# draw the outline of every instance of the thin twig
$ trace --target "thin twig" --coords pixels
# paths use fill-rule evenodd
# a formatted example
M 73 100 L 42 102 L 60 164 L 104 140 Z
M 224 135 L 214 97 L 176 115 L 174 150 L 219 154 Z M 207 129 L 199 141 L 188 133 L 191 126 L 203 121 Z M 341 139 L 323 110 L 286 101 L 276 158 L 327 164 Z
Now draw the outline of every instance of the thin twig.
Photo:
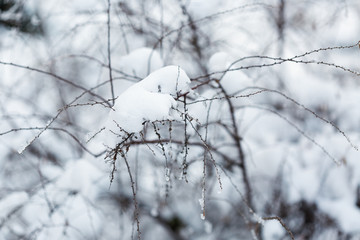
M 112 70 L 111 61 L 111 44 L 110 40 L 111 38 L 110 13 L 111 5 L 110 0 L 108 0 L 107 18 L 107 35 L 108 39 L 107 43 L 108 59 L 109 74 L 111 90 L 112 102 L 113 107 L 115 104 L 115 100 L 113 82 Z
M 293 233 L 291 231 L 283 221 L 280 217 L 276 216 L 272 216 L 274 217 L 263 217 L 262 219 L 266 221 L 273 220 L 277 220 L 287 232 L 292 240 L 295 240 Z
M 323 65 L 340 69 L 346 72 L 352 73 L 357 76 L 360 76 L 360 72 L 345 67 L 337 64 L 323 61 L 309 60 L 296 60 L 296 59 L 315 53 L 323 51 L 333 50 L 340 49 L 346 49 L 353 48 L 358 46 L 359 42 L 348 46 L 342 46 L 322 48 L 317 49 L 298 55 L 288 58 L 264 56 L 256 55 L 258 56 L 249 56 L 241 58 L 235 61 L 225 70 L 212 72 L 205 75 L 194 78 L 193 81 L 199 79 L 208 78 L 216 74 L 225 74 L 226 72 L 251 69 L 258 68 L 269 67 L 282 64 L 286 62 L 290 62 L 304 64 L 314 64 Z M 275 61 L 276 62 L 269 63 L 249 65 L 247 66 L 233 67 L 235 64 L 248 59 L 266 59 Z
M 128 170 L 129 177 L 131 182 L 131 187 L 133 195 L 133 200 L 135 209 L 134 212 L 135 218 L 137 225 L 138 239 L 140 240 L 141 238 L 140 224 L 139 215 L 139 209 L 136 195 L 137 196 L 135 187 L 135 183 L 133 179 L 131 171 L 130 166 L 124 153 L 122 153 L 122 158 L 123 158 Z
M 6 62 L 0 61 L 0 64 L 5 65 L 11 66 L 28 70 L 36 72 L 50 76 L 68 84 L 74 87 L 85 91 L 85 93 L 89 93 L 89 94 L 98 98 L 102 100 L 102 101 L 106 101 L 104 98 L 88 89 L 69 80 L 59 76 L 53 73 L 49 72 L 39 69 L 32 67 L 22 65 L 9 62 Z

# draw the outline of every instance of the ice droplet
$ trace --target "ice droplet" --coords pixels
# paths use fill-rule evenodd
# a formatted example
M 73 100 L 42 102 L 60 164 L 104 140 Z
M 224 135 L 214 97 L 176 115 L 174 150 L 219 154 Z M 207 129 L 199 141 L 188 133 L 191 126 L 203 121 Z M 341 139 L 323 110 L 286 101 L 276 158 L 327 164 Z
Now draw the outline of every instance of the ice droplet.
M 200 216 L 202 220 L 205 220 L 205 216 L 204 213 L 201 213 Z
M 170 180 L 170 169 L 169 168 L 165 168 L 165 178 L 166 182 L 169 182 Z

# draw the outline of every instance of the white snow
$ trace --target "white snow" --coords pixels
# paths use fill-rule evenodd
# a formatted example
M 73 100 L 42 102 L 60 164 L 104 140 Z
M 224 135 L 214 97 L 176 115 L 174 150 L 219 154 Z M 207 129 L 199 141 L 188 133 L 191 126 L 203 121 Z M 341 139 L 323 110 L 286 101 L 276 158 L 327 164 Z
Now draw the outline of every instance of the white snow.
M 285 230 L 277 220 L 268 220 L 267 222 L 266 220 L 263 226 L 263 230 L 262 234 L 264 238 L 264 240 L 276 240 L 280 239 L 284 236 L 285 232 Z
M 356 207 L 351 199 L 343 199 L 335 200 L 323 199 L 319 200 L 318 203 L 319 208 L 333 218 L 344 232 L 349 233 L 360 233 L 360 226 L 359 222 L 360 216 L 360 211 L 358 207 Z
M 204 229 L 207 234 L 210 234 L 213 230 L 213 226 L 211 222 L 207 220 L 205 221 L 204 222 Z
M 244 1 L 213 0 L 169 1 L 122 1 L 123 6 L 129 9 L 128 15 L 112 0 L 111 31 L 111 52 L 116 102 L 113 111 L 100 105 L 70 108 L 57 119 L 52 127 L 62 128 L 80 139 L 88 131 L 107 127 L 89 143 L 98 141 L 99 148 L 85 145 L 92 153 L 103 152 L 103 142 L 112 147 L 123 135 L 119 128 L 136 133 L 142 130 L 144 121 L 177 120 L 183 107 L 176 97 L 190 90 L 188 74 L 195 79 L 203 74 L 196 62 L 189 42 L 191 31 L 187 16 L 178 5 L 184 4 L 196 24 L 200 44 L 204 47 L 202 63 L 210 56 L 207 66 L 208 72 L 218 72 L 243 66 L 271 63 L 269 59 L 250 58 L 231 66 L 236 59 L 256 55 L 290 57 L 323 47 L 349 45 L 357 43 L 360 24 L 357 3 L 302 1 L 295 1 L 286 8 L 286 40 L 280 44 L 272 16 L 278 8 L 261 3 L 256 7 L 241 7 L 251 3 Z M 352 234 L 350 238 L 357 239 L 360 233 L 360 208 L 355 205 L 360 178 L 360 153 L 351 148 L 345 138 L 332 127 L 279 95 L 267 92 L 248 98 L 232 98 L 246 159 L 246 164 L 253 192 L 257 215 L 250 212 L 253 221 L 263 224 L 263 240 L 287 239 L 289 235 L 277 220 L 262 221 L 264 203 L 272 206 L 274 190 L 281 190 L 281 199 L 293 209 L 301 201 L 317 204 L 314 211 L 331 219 L 335 224 L 326 227 L 320 222 L 316 230 L 316 239 L 336 239 L 337 233 Z M 131 239 L 133 218 L 132 201 L 127 211 L 109 203 L 108 199 L 125 195 L 131 196 L 131 186 L 126 167 L 121 160 L 117 162 L 116 180 L 109 191 L 109 168 L 100 157 L 96 159 L 80 150 L 79 145 L 63 132 L 49 130 L 41 134 L 34 147 L 44 154 L 40 159 L 28 149 L 21 157 L 14 154 L 18 148 L 21 153 L 40 131 L 28 130 L 0 136 L 0 160 L 2 168 L 0 175 L 0 219 L 5 224 L 0 232 L 4 238 L 29 237 L 35 232 L 38 239 L 108 239 Z M 170 218 L 178 215 L 185 225 L 180 234 L 187 239 L 207 239 L 230 238 L 234 231 L 220 231 L 225 224 L 237 224 L 228 220 L 228 213 L 234 210 L 231 204 L 241 201 L 240 195 L 244 193 L 241 174 L 236 167 L 221 175 L 224 189 L 217 189 L 215 174 L 206 176 L 208 202 L 203 194 L 197 197 L 203 175 L 203 147 L 189 145 L 187 183 L 175 180 L 181 176 L 182 142 L 184 134 L 183 123 L 172 123 L 171 143 L 164 146 L 168 159 L 167 166 L 159 145 L 133 146 L 127 157 L 136 183 L 143 237 L 151 239 L 168 239 L 165 228 L 159 231 L 155 220 L 142 215 L 150 210 L 150 216 Z M 47 42 L 10 30 L 0 29 L 0 60 L 37 68 L 62 76 L 88 89 L 98 86 L 93 92 L 105 98 L 110 96 L 109 85 L 103 85 L 109 78 L 107 64 L 107 1 L 80 1 L 27 0 L 24 6 L 30 6 L 30 12 L 38 10 L 47 28 Z M 222 78 L 220 83 L 228 94 L 236 94 L 247 87 L 256 85 L 278 90 L 338 125 L 355 144 L 359 145 L 360 111 L 359 77 L 340 69 L 315 64 L 285 63 L 280 65 L 217 73 L 210 77 Z M 46 120 L 56 115 L 58 109 L 75 99 L 81 93 L 61 86 L 57 80 L 33 71 L 0 65 L 0 128 L 2 133 L 11 129 L 46 126 Z M 219 121 L 231 130 L 229 108 L 223 99 L 188 104 L 188 111 L 198 132 L 204 137 L 207 120 L 207 142 L 229 158 L 238 159 L 230 134 L 220 125 Z M 358 71 L 357 61 L 360 51 L 356 48 L 321 51 L 298 59 L 324 61 Z M 275 109 L 325 148 L 335 159 L 345 163 L 338 167 L 324 153 L 321 149 L 280 117 L 255 106 Z M 188 98 L 188 102 L 221 97 L 219 89 L 203 85 L 194 97 Z M 284 220 L 292 231 L 301 214 L 300 210 Z M 194 129 L 188 124 L 189 143 L 202 143 Z M 86 93 L 73 104 L 101 101 Z M 168 124 L 159 125 L 162 138 L 169 137 Z M 59 166 L 48 162 L 46 152 L 59 158 Z M 199 22 L 198 19 L 226 9 L 230 11 Z M 145 139 L 158 139 L 150 125 Z M 215 163 L 224 167 L 225 160 L 214 152 Z M 169 185 L 168 198 L 163 198 L 164 184 Z M 187 72 L 176 66 L 161 67 L 165 64 L 180 64 Z M 139 78 L 125 77 L 117 69 Z M 160 39 L 161 43 L 152 50 L 153 43 Z M 10 219 L 6 216 L 19 208 Z M 99 124 L 103 118 L 107 119 L 107 124 Z M 240 193 L 235 193 L 233 184 L 237 186 Z M 254 92 L 250 88 L 242 94 Z M 239 232 L 250 231 L 239 227 Z M 142 6 L 146 13 L 141 16 Z M 154 148 L 154 155 L 148 148 Z
M 219 9 L 223 8 L 228 1 L 229 0 L 215 0 L 211 1 L 205 0 L 194 0 L 192 1 L 188 1 L 189 6 L 188 4 L 187 8 L 193 16 L 197 16 L 195 17 L 200 18 L 216 13 L 220 10 Z
M 152 73 L 147 77 L 129 88 L 119 96 L 113 108 L 110 112 L 105 126 L 107 131 L 111 131 L 120 134 L 119 127 L 129 133 L 135 133 L 141 131 L 143 127 L 142 123 L 146 121 L 166 120 L 170 120 L 174 119 L 176 113 L 170 109 L 177 107 L 177 104 L 174 98 L 179 94 L 185 93 L 190 91 L 189 82 L 190 84 L 190 79 L 180 67 L 176 66 L 167 66 Z M 112 145 L 116 140 L 116 136 L 112 133 L 110 134 L 106 134 L 106 144 Z
M 94 192 L 93 184 L 104 176 L 98 168 L 88 161 L 84 159 L 80 159 L 74 162 L 70 161 L 66 166 L 65 173 L 60 177 L 56 183 L 56 186 L 60 189 L 78 192 L 84 195 L 84 196 L 91 197 Z
M 292 194 L 289 198 L 290 201 L 295 199 L 297 200 L 304 199 L 310 202 L 314 201 L 318 193 L 319 187 L 320 187 L 320 183 L 318 179 L 319 174 L 316 167 L 309 168 L 303 168 L 299 167 L 291 174 L 292 183 L 290 186 L 290 190 L 288 191 Z
M 220 73 L 215 74 L 211 76 L 219 79 L 221 78 L 220 82 L 225 91 L 230 95 L 234 94 L 240 91 L 245 89 L 247 87 L 254 86 L 253 81 L 244 73 L 240 69 L 235 71 L 229 71 L 224 74 Z M 218 52 L 213 54 L 209 61 L 208 65 L 211 72 L 220 72 L 233 69 L 236 67 L 236 64 L 232 65 L 232 63 L 236 60 L 228 54 L 224 52 Z
M 127 74 L 132 75 L 143 78 L 147 76 L 150 73 L 160 68 L 164 65 L 162 60 L 159 54 L 156 50 L 149 48 L 139 48 L 134 50 L 127 55 L 121 57 L 117 64 L 119 65 L 119 68 Z
M 150 212 L 151 216 L 154 217 L 158 217 L 159 213 L 158 209 L 155 207 L 153 207 Z
M 27 193 L 25 192 L 15 192 L 11 194 L 2 199 L 0 199 L 0 219 L 2 219 L 6 218 L 8 214 L 9 214 L 17 208 L 20 207 L 29 200 L 29 197 Z

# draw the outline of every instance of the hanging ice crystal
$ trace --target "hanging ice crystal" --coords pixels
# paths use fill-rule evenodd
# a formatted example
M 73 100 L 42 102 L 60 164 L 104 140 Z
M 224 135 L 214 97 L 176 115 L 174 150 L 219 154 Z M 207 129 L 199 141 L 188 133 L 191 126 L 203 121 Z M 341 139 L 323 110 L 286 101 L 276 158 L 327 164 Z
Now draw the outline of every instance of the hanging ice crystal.
M 202 212 L 200 216 L 202 220 L 205 220 L 205 195 L 203 190 L 202 198 L 199 199 L 199 203 L 201 207 L 201 212 Z
M 169 182 L 170 180 L 170 169 L 166 167 L 165 170 L 165 178 L 166 182 Z

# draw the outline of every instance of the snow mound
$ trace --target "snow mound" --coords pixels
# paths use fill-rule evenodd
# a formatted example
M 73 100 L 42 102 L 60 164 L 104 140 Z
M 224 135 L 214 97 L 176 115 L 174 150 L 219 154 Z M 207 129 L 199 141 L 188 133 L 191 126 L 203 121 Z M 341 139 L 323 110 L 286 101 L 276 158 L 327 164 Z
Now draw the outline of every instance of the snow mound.
M 65 171 L 55 184 L 60 189 L 77 192 L 81 193 L 85 196 L 89 197 L 93 194 L 90 193 L 94 190 L 93 184 L 103 177 L 102 172 L 91 163 L 85 159 L 78 159 L 80 160 L 68 162 L 66 166 Z
M 129 133 L 133 133 L 140 132 L 143 128 L 142 123 L 146 121 L 150 121 L 174 119 L 174 113 L 170 108 L 175 108 L 177 104 L 174 98 L 180 94 L 190 91 L 190 87 L 189 86 L 190 80 L 186 73 L 178 66 L 167 66 L 152 73 L 147 77 L 129 88 L 118 97 L 112 111 L 111 110 L 105 125 L 106 132 L 110 132 L 106 137 L 106 144 L 110 142 L 111 146 L 116 140 L 116 135 L 121 133 L 120 128 Z
M 222 73 L 217 73 L 212 76 L 215 78 L 221 78 L 221 84 L 226 92 L 231 95 L 240 92 L 246 88 L 254 85 L 253 81 L 245 74 L 240 70 L 235 71 L 229 71 L 224 74 Z M 228 54 L 224 52 L 218 52 L 213 54 L 208 62 L 208 66 L 211 72 L 220 72 L 233 69 L 237 67 L 236 64 L 232 66 L 232 64 L 235 60 Z
M 333 200 L 323 199 L 319 201 L 318 205 L 322 211 L 323 211 L 333 218 L 334 218 L 337 223 L 342 230 L 347 233 L 359 233 L 360 231 L 359 218 L 360 220 L 360 210 L 355 206 L 351 200 L 345 198 L 343 199 L 337 199 Z
M 267 221 L 265 222 L 262 234 L 263 234 L 263 239 L 268 240 L 275 240 L 284 238 L 285 233 L 284 229 L 280 223 L 276 220 L 270 220 L 272 221 Z
M 156 70 L 160 68 L 164 65 L 160 55 L 157 51 L 150 48 L 139 48 L 120 58 L 119 65 L 121 70 L 128 74 L 137 76 L 143 78 L 147 76 L 151 72 Z
M 4 219 L 8 218 L 11 213 L 24 204 L 29 200 L 29 197 L 27 193 L 25 192 L 15 192 L 8 195 L 0 200 L 0 219 Z

